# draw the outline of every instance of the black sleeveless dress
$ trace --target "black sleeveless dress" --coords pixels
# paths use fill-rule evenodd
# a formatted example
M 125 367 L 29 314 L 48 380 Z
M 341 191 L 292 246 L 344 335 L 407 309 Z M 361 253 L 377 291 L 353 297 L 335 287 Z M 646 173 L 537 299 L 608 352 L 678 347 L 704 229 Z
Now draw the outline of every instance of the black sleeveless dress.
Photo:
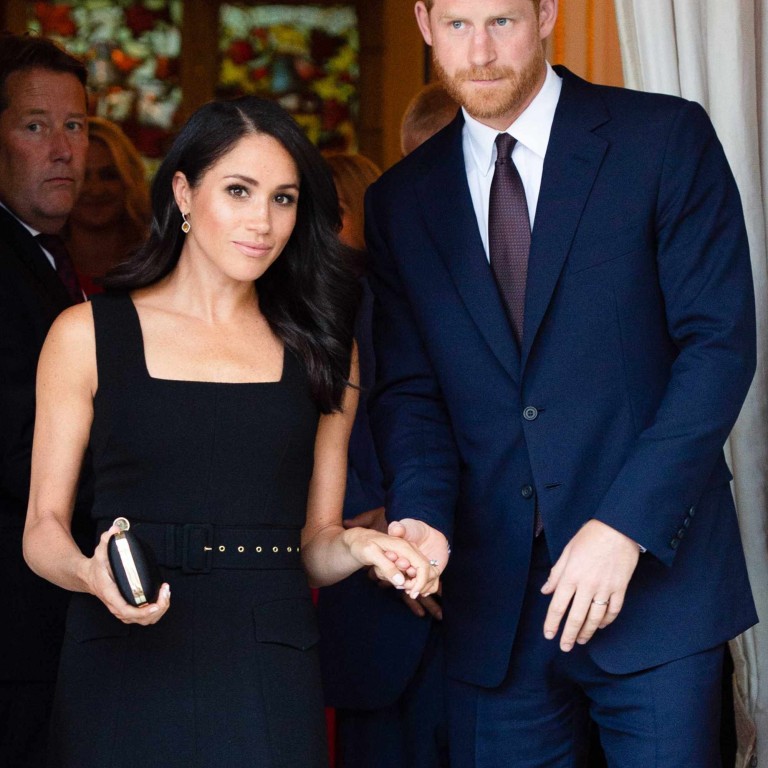
M 128 295 L 93 297 L 98 373 L 91 441 L 95 474 L 94 517 L 101 532 L 118 516 L 127 517 L 133 529 L 154 551 L 172 591 L 170 611 L 154 626 L 123 625 L 93 596 L 74 593 L 69 611 L 54 714 L 52 765 L 81 768 L 317 768 L 328 765 L 324 719 L 316 655 L 317 630 L 309 589 L 300 561 L 299 534 L 304 522 L 318 416 L 301 363 L 286 349 L 280 382 L 239 384 L 158 380 L 148 375 L 138 314 Z

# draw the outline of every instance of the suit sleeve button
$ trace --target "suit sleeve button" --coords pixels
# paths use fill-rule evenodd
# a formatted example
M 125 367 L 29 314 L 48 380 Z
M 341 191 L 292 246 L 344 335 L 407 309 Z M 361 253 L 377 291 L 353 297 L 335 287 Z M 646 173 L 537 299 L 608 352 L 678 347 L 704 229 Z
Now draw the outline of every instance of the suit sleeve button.
M 669 546 L 673 549 L 677 549 L 680 543 L 678 538 L 674 538 L 669 542 Z
M 538 417 L 539 413 L 537 408 L 532 406 L 527 406 L 523 411 L 523 417 L 525 420 L 532 421 Z
M 526 484 L 521 487 L 521 494 L 524 499 L 530 499 L 534 494 L 534 488 L 530 485 Z
M 681 539 L 685 536 L 686 532 L 685 528 L 680 528 L 677 533 L 677 539 Z
M 692 518 L 693 517 L 695 516 L 695 511 L 696 513 L 695 507 L 691 506 L 688 511 L 688 516 Z
M 686 517 L 683 522 L 683 525 L 686 529 L 690 527 L 691 523 L 691 521 L 689 517 Z

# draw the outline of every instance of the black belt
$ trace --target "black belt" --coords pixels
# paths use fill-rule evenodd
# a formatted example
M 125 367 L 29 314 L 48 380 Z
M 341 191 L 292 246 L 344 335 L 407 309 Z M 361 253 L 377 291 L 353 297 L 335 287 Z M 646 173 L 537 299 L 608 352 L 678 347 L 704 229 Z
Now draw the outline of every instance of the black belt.
M 208 573 L 213 569 L 297 569 L 302 568 L 300 554 L 300 530 L 262 527 L 235 527 L 206 524 L 170 524 L 137 522 L 131 521 L 130 530 L 153 551 L 159 565 L 169 568 L 178 568 L 187 574 Z M 102 520 L 99 524 L 99 534 L 110 527 L 111 521 Z

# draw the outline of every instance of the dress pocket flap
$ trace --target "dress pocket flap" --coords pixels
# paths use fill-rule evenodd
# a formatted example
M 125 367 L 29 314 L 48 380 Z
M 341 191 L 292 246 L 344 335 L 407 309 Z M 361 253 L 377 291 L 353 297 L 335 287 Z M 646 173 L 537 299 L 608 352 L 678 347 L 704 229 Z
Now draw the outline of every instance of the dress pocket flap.
M 112 615 L 103 603 L 92 595 L 77 593 L 71 597 L 66 623 L 66 631 L 79 643 L 102 638 L 121 637 L 128 635 L 131 628 Z
M 270 601 L 253 607 L 254 630 L 257 641 L 265 643 L 271 643 L 289 646 L 301 650 L 306 650 L 318 643 L 319 635 L 313 605 L 309 599 L 298 598 Z

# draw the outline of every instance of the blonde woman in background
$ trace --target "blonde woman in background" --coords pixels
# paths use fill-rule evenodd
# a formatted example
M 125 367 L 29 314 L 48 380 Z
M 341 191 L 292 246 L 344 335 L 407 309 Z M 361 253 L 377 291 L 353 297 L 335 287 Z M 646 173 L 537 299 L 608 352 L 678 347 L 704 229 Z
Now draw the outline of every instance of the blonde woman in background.
M 89 119 L 89 145 L 85 181 L 67 225 L 65 241 L 70 252 L 82 286 L 87 294 L 100 291 L 99 281 L 110 268 L 125 260 L 129 253 L 146 238 L 151 220 L 149 193 L 143 162 L 137 150 L 119 126 L 105 118 L 93 117 Z

